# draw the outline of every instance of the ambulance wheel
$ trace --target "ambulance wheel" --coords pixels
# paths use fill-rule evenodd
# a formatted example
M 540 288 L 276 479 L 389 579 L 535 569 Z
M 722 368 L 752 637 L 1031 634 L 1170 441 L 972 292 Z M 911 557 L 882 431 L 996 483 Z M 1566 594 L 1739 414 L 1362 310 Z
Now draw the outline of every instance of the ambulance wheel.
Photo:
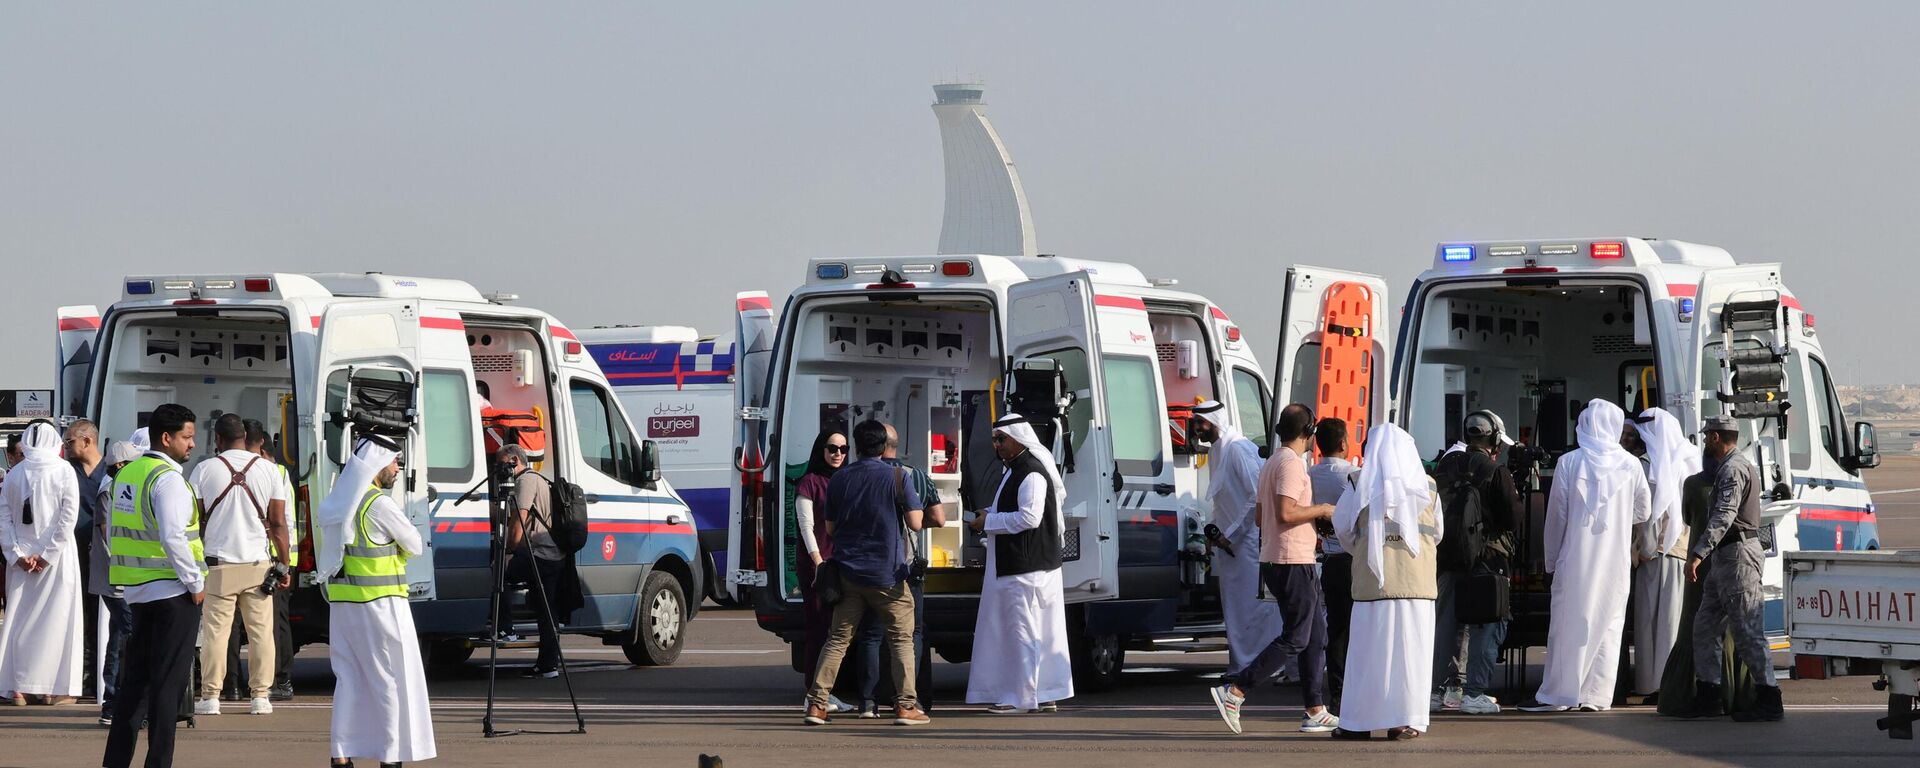
M 1125 649 L 1118 635 L 1091 635 L 1076 633 L 1070 637 L 1069 645 L 1074 679 L 1077 688 L 1089 692 L 1103 692 L 1112 690 L 1119 685 L 1125 660 Z
M 667 666 L 676 661 L 684 646 L 687 623 L 686 599 L 680 581 L 669 573 L 655 570 L 649 573 L 641 592 L 637 614 L 634 640 L 621 646 L 629 662 L 639 666 Z
M 455 669 L 466 663 L 475 654 L 475 650 L 467 641 L 455 639 L 456 640 L 433 640 L 424 647 L 427 665 L 431 671 L 444 672 Z

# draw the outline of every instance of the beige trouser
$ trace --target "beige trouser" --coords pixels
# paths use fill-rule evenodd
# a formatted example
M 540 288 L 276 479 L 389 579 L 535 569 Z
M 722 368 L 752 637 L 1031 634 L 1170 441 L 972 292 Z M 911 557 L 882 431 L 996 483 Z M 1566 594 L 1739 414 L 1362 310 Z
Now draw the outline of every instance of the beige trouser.
M 226 675 L 227 649 L 237 605 L 241 613 L 250 649 L 248 662 L 251 697 L 268 698 L 275 669 L 275 648 L 273 629 L 273 597 L 259 590 L 270 567 L 270 560 L 255 563 L 224 564 L 211 567 L 206 579 L 201 646 L 199 656 L 201 671 L 200 699 L 216 699 Z

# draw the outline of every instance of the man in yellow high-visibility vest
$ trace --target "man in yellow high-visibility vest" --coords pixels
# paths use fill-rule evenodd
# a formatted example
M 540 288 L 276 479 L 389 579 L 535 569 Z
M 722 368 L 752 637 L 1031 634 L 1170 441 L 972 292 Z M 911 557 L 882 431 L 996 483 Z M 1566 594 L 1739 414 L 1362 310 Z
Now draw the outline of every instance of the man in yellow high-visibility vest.
M 384 492 L 394 486 L 403 468 L 399 445 L 377 436 L 359 439 L 354 453 L 320 507 L 315 529 L 317 566 L 327 580 L 325 591 L 330 605 L 329 656 L 336 679 L 330 745 L 334 765 L 352 765 L 351 757 L 374 758 L 384 765 L 435 758 L 436 752 L 423 666 L 408 598 L 407 560 L 424 550 L 422 538 L 400 504 Z
M 191 410 L 176 404 L 163 404 L 153 410 L 148 421 L 150 449 L 115 476 L 109 523 L 109 582 L 122 588 L 133 615 L 133 630 L 126 646 L 103 763 L 104 768 L 129 768 L 143 718 L 149 726 L 148 768 L 171 767 L 177 718 L 192 672 L 194 646 L 204 597 L 205 563 L 195 496 L 180 467 L 195 448 L 196 418 Z

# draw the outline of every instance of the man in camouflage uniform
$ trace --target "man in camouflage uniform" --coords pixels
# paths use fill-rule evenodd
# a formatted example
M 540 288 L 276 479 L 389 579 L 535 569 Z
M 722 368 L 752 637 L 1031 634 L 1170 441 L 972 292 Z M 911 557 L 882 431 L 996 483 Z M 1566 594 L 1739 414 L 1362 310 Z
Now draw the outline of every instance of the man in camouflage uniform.
M 1740 428 L 1730 417 L 1709 418 L 1703 431 L 1706 456 L 1717 465 L 1713 500 L 1706 526 L 1690 555 L 1687 574 L 1691 581 L 1702 581 L 1701 566 L 1706 565 L 1701 601 L 1696 614 L 1693 635 L 1697 695 L 1692 707 L 1681 716 L 1689 718 L 1717 717 L 1726 714 L 1722 702 L 1722 633 L 1730 627 L 1736 653 L 1749 669 L 1756 684 L 1757 700 L 1753 709 L 1733 713 L 1733 719 L 1744 722 L 1781 720 L 1784 714 L 1763 625 L 1762 569 L 1765 556 L 1759 538 L 1762 478 L 1753 462 L 1737 450 Z

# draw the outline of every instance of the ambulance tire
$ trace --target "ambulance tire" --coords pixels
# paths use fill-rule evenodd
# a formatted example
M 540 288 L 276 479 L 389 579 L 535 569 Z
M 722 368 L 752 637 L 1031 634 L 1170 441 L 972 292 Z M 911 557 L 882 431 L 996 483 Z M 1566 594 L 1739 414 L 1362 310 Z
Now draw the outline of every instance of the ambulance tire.
M 680 581 L 671 574 L 655 569 L 649 573 L 641 591 L 633 639 L 622 646 L 626 658 L 637 666 L 668 666 L 676 661 L 684 646 L 687 626 L 686 598 Z
M 475 654 L 475 649 L 466 640 L 454 639 L 438 639 L 421 644 L 429 672 L 442 673 L 454 670 L 465 664 Z
M 1085 631 L 1084 613 L 1077 611 L 1069 611 L 1069 650 L 1076 690 L 1091 692 L 1102 692 L 1114 690 L 1120 683 L 1125 661 L 1125 647 L 1120 636 L 1112 634 L 1092 635 Z

